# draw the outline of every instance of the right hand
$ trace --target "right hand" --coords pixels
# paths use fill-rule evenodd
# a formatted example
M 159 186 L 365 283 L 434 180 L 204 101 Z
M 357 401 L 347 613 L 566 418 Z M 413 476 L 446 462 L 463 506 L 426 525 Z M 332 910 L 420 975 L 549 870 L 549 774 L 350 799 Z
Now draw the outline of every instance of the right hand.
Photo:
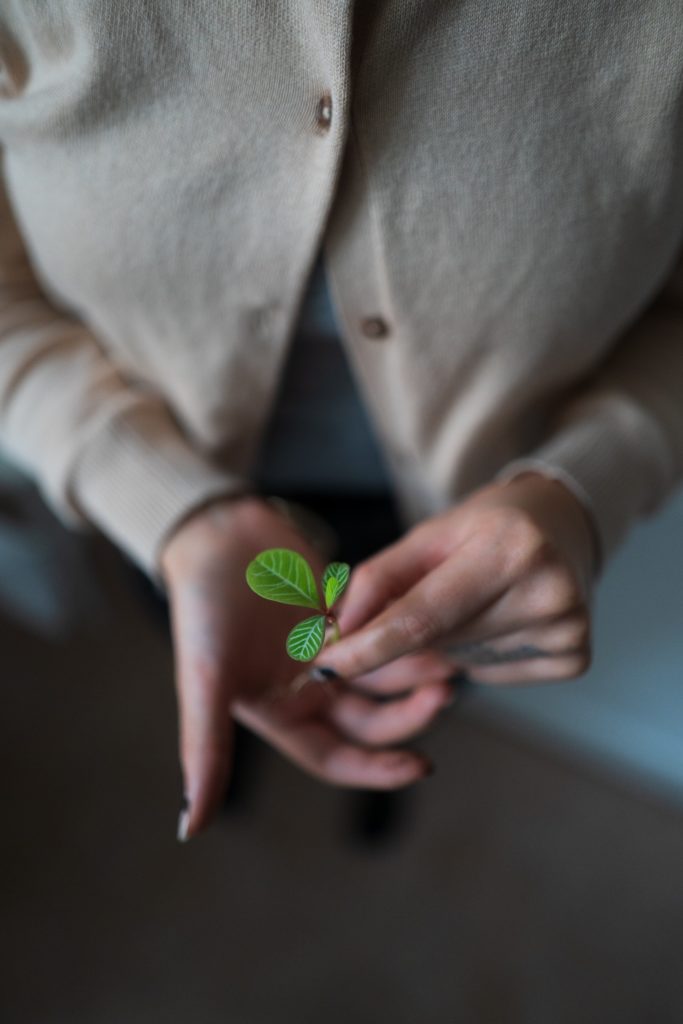
M 279 511 L 258 497 L 214 501 L 181 523 L 163 548 L 161 568 L 169 595 L 178 698 L 180 755 L 189 807 L 183 824 L 184 838 L 194 835 L 211 821 L 223 798 L 230 773 L 233 719 L 241 722 L 310 774 L 335 785 L 377 789 L 396 789 L 422 779 L 431 769 L 423 756 L 411 751 L 391 748 L 421 732 L 452 697 L 447 680 L 454 670 L 446 658 L 432 651 L 411 655 L 358 679 L 326 685 L 312 682 L 295 694 L 286 690 L 303 669 L 290 659 L 284 646 L 287 633 L 306 610 L 264 601 L 251 591 L 245 581 L 246 565 L 261 550 L 272 547 L 292 547 L 308 559 L 318 577 L 324 567 L 319 555 Z M 372 700 L 372 694 L 403 694 L 400 698 L 382 703 Z

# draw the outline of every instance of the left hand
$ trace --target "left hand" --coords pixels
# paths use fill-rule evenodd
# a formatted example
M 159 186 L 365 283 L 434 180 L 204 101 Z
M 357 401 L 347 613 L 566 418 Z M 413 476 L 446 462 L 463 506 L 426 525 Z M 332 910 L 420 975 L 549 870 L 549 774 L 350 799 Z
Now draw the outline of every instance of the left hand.
M 306 557 L 319 577 L 325 567 L 320 555 L 279 512 L 259 498 L 246 498 L 211 502 L 184 520 L 167 540 L 162 555 L 162 568 L 170 600 L 178 698 L 180 752 L 187 805 L 181 817 L 181 839 L 196 834 L 211 821 L 222 801 L 231 770 L 233 719 L 250 729 L 308 773 L 332 785 L 395 790 L 424 778 L 430 763 L 418 752 L 397 747 L 421 732 L 452 697 L 447 680 L 451 671 L 447 658 L 431 652 L 397 660 L 385 669 L 353 679 L 353 685 L 310 685 L 293 693 L 291 683 L 308 667 L 293 662 L 285 651 L 285 636 L 306 611 L 260 599 L 246 586 L 246 565 L 259 551 L 271 546 L 293 548 Z M 393 696 L 397 699 L 382 703 L 373 699 L 377 695 Z
M 574 678 L 586 672 L 591 662 L 589 602 L 596 569 L 596 545 L 589 517 L 575 496 L 561 482 L 531 471 L 504 483 L 496 482 L 478 490 L 453 508 L 415 526 L 405 536 L 355 569 L 340 614 L 341 641 L 321 651 L 315 662 L 349 679 L 368 673 L 406 654 L 435 648 L 447 651 L 454 664 L 477 683 L 526 683 Z

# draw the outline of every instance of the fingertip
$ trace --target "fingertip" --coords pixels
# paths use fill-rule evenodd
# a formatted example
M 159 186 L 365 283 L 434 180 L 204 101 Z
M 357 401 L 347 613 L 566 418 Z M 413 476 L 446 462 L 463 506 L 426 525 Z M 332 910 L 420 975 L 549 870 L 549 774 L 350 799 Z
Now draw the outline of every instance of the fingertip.
M 411 701 L 414 707 L 423 714 L 427 714 L 430 720 L 442 710 L 452 704 L 457 698 L 453 689 L 447 680 L 440 680 L 435 682 L 425 684 L 415 690 L 411 696 L 405 699 Z
M 189 827 L 190 823 L 190 805 L 187 797 L 183 796 L 177 824 L 177 840 L 182 843 L 187 842 L 190 837 Z
M 440 679 L 430 683 L 426 684 L 415 692 L 428 696 L 433 703 L 439 706 L 450 700 L 452 693 L 452 687 L 447 679 Z
M 344 603 L 340 604 L 337 609 L 337 620 L 342 636 L 351 631 L 353 626 L 358 624 L 356 620 L 360 620 L 359 616 L 354 614 L 344 598 Z
M 212 823 L 217 810 L 217 806 L 209 806 L 205 804 L 200 808 L 188 801 L 187 807 L 181 807 L 178 817 L 176 839 L 181 843 L 186 843 L 200 834 Z
M 388 784 L 386 788 L 404 788 L 421 781 L 433 772 L 433 765 L 424 756 L 405 751 L 399 752 L 388 752 L 382 756 L 384 761 L 383 768 L 386 773 Z
M 224 797 L 229 783 L 231 759 L 226 751 L 219 748 L 212 750 L 208 747 L 201 751 L 201 757 L 186 756 L 185 761 L 184 775 L 186 779 L 177 825 L 177 840 L 184 843 L 196 836 L 212 823 Z

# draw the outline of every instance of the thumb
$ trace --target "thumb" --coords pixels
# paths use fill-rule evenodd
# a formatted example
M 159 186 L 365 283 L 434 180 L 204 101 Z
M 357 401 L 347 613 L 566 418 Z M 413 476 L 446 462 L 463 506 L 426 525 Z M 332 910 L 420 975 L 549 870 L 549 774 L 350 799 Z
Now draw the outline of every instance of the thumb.
M 178 839 L 184 841 L 195 835 L 209 824 L 215 815 L 224 797 L 229 778 L 232 761 L 234 727 L 231 714 L 232 687 L 225 655 L 221 653 L 217 637 L 212 637 L 209 630 L 195 628 L 177 606 L 172 613 L 172 621 L 179 720 L 179 749 L 184 785 L 184 797 L 178 824 Z

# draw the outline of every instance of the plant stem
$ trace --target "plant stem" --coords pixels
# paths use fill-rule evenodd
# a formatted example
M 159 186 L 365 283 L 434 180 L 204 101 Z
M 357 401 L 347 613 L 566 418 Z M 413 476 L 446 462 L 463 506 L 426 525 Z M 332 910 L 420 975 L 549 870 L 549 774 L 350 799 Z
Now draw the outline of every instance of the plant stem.
M 328 613 L 326 617 L 328 624 L 332 626 L 333 630 L 331 638 L 326 638 L 326 644 L 337 642 L 341 639 L 341 635 L 337 618 L 334 614 Z

